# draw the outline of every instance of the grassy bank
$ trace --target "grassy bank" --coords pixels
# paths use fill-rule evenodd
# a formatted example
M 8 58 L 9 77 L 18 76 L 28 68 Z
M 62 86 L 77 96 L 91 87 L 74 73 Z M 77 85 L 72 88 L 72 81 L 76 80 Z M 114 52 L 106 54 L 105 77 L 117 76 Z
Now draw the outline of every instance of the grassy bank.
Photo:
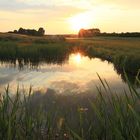
M 140 68 L 140 38 L 130 38 L 104 37 L 94 37 L 96 38 L 84 39 L 72 39 L 68 41 L 75 44 L 75 46 L 79 46 L 79 50 L 81 48 L 91 57 L 97 57 L 108 61 L 113 63 L 116 68 L 121 70 L 125 67 L 126 72 L 130 73 L 131 74 L 136 74 Z
M 61 36 L 52 36 L 38 37 L 34 37 L 22 35 L 0 34 L 0 60 L 3 61 L 8 61 L 14 63 L 18 60 L 20 65 L 22 63 L 24 64 L 29 63 L 36 64 L 40 62 L 40 61 L 44 61 L 48 63 L 62 63 L 66 58 L 67 60 L 68 52 L 68 43 L 66 43 L 64 38 Z
M 100 79 L 102 84 L 102 90 L 99 86 L 97 89 L 97 96 L 76 95 L 68 96 L 63 96 L 51 93 L 42 94 L 40 93 L 34 93 L 33 95 L 30 88 L 29 93 L 24 96 L 18 90 L 14 97 L 10 96 L 8 88 L 1 98 L 0 107 L 0 140 L 26 140 L 30 139 L 37 140 L 88 140 L 94 139 L 99 140 L 107 139 L 108 140 L 136 140 L 140 139 L 140 110 L 139 108 L 140 94 L 128 81 L 129 91 L 125 91 L 121 93 L 115 93 L 111 90 L 106 82 Z M 137 81 L 140 85 L 140 82 L 137 78 Z
M 132 80 L 134 76 L 135 77 L 138 72 L 140 68 L 140 38 L 136 38 L 104 37 L 97 37 L 86 39 L 67 39 L 65 40 L 62 36 L 58 37 L 56 36 L 34 37 L 22 35 L 0 34 L 0 60 L 3 61 L 9 61 L 16 64 L 16 60 L 18 60 L 20 65 L 22 66 L 22 65 L 30 63 L 34 65 L 38 65 L 39 62 L 44 61 L 48 63 L 59 63 L 61 64 L 68 59 L 69 54 L 72 52 L 78 52 L 78 51 L 92 58 L 97 57 L 103 59 L 101 60 L 106 60 L 113 63 L 115 68 L 119 74 L 122 74 L 124 68 L 128 75 L 132 76 Z M 124 80 L 124 75 L 122 75 L 122 76 Z

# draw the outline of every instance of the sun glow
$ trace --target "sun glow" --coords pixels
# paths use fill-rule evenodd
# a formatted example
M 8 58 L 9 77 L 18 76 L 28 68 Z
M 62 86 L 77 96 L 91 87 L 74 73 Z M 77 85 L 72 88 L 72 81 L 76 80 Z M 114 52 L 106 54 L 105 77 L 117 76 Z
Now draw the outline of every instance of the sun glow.
M 81 63 L 82 59 L 82 57 L 80 53 L 76 53 L 78 54 L 73 54 L 71 58 L 74 63 L 79 64 Z
M 81 56 L 79 52 L 75 57 L 75 61 L 78 63 L 82 62 L 81 61 Z
M 68 21 L 70 25 L 72 30 L 76 32 L 77 32 L 82 28 L 88 28 L 90 25 L 91 21 L 90 17 L 86 14 L 85 13 L 83 14 L 79 14 L 75 16 L 71 17 L 70 17 Z

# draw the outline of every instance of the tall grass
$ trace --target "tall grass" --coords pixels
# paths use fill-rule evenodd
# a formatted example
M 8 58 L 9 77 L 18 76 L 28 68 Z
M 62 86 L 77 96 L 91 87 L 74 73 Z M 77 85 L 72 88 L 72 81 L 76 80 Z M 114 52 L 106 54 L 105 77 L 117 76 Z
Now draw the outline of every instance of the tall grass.
M 60 64 L 64 62 L 64 61 L 68 59 L 69 49 L 68 47 L 65 47 L 69 45 L 65 42 L 57 43 L 37 44 L 35 43 L 29 44 L 25 44 L 21 45 L 21 43 L 19 44 L 16 42 L 9 41 L 7 42 L 3 41 L 5 42 L 0 42 L 0 61 L 15 63 L 16 63 L 17 60 L 19 63 L 19 65 L 23 63 L 23 65 L 26 64 L 32 64 L 32 65 L 36 64 L 36 65 L 40 62 L 44 61 L 48 63 L 60 63 Z
M 140 68 L 140 38 L 120 38 L 114 37 L 116 38 L 106 37 L 107 38 L 101 37 L 93 37 L 95 38 L 85 39 L 77 39 L 69 40 L 69 42 L 75 44 L 75 46 L 78 46 L 78 48 L 85 52 L 89 57 L 97 57 L 108 61 L 113 63 L 116 69 L 118 69 L 118 71 L 123 71 L 124 64 L 125 62 L 125 68 L 126 72 L 132 75 L 136 75 L 138 71 Z
M 139 107 L 140 99 L 140 92 L 136 90 L 134 86 L 130 84 L 126 76 L 127 84 L 128 82 L 129 91 L 125 91 L 121 93 L 116 93 L 112 90 L 110 88 L 106 81 L 101 79 L 99 75 L 102 87 L 97 87 L 98 93 L 96 97 L 87 99 L 86 97 L 81 98 L 82 95 L 76 97 L 72 96 L 70 97 L 64 96 L 60 96 L 53 94 L 39 94 L 32 93 L 32 89 L 30 89 L 28 94 L 20 93 L 19 88 L 14 96 L 10 96 L 10 92 L 8 87 L 6 88 L 5 93 L 1 96 L 0 107 L 0 140 L 24 140 L 28 139 L 39 140 L 54 140 L 90 140 L 94 139 L 99 140 L 136 140 L 140 139 L 140 111 Z M 136 82 L 140 84 L 140 80 L 136 77 Z
M 5 36 L 3 35 L 1 40 L 0 38 L 0 61 L 8 61 L 14 63 L 18 60 L 20 65 L 21 66 L 25 64 L 37 65 L 42 61 L 44 61 L 48 63 L 57 63 L 61 64 L 67 60 L 70 53 L 79 51 L 80 52 L 84 54 L 89 56 L 91 58 L 97 57 L 103 59 L 101 60 L 106 60 L 113 63 L 115 68 L 119 74 L 123 74 L 123 68 L 124 66 L 126 71 L 130 76 L 133 80 L 137 73 L 140 68 L 140 39 L 138 38 L 116 38 L 118 37 L 112 38 L 110 37 L 106 38 L 102 37 L 98 37 L 87 39 L 71 39 L 65 40 L 61 39 L 57 41 L 55 38 L 51 38 L 47 37 L 37 38 L 25 36 L 13 36 L 11 35 L 10 37 L 5 34 Z M 124 80 L 123 76 L 125 75 L 121 75 Z M 5 40 L 3 39 L 8 39 L 9 40 Z M 0 37 L 1 39 L 1 34 Z

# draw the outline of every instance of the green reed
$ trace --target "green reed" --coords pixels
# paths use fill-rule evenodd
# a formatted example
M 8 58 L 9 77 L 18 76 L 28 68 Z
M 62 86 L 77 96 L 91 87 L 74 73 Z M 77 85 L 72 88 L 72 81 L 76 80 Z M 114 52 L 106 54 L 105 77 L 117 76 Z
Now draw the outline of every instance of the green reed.
M 36 93 L 32 93 L 32 89 L 30 87 L 28 94 L 20 91 L 19 87 L 16 93 L 11 97 L 9 87 L 5 88 L 5 93 L 1 95 L 0 110 L 0 140 L 24 140 L 28 139 L 41 140 L 46 139 L 50 140 L 57 139 L 61 140 L 65 139 L 76 140 L 87 140 L 94 139 L 101 140 L 105 139 L 109 140 L 124 140 L 128 139 L 131 140 L 135 140 L 140 139 L 140 111 L 139 107 L 140 99 L 140 92 L 136 90 L 135 86 L 131 84 L 126 76 L 127 83 L 130 91 L 125 90 L 121 93 L 114 92 L 110 87 L 107 82 L 98 75 L 99 79 L 101 83 L 101 87 L 97 86 L 97 91 L 96 96 L 93 95 L 86 98 L 82 95 L 76 96 L 65 96 L 57 95 L 52 93 L 48 94 Z M 140 84 L 138 77 L 136 79 L 137 85 Z

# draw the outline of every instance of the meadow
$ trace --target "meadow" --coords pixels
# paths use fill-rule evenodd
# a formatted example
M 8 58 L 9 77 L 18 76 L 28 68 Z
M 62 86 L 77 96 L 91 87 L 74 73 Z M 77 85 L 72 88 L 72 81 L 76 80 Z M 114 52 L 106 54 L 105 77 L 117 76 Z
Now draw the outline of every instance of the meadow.
M 0 62 L 7 62 L 16 63 L 17 60 L 21 64 L 25 65 L 29 63 L 32 65 L 36 65 L 43 61 L 49 63 L 63 63 L 63 61 L 67 60 L 70 53 L 75 52 L 79 52 L 92 58 L 97 57 L 103 60 L 113 63 L 118 73 L 122 75 L 128 86 L 129 91 L 124 90 L 121 94 L 111 89 L 107 82 L 98 75 L 102 87 L 97 87 L 97 91 L 96 96 L 88 95 L 66 95 L 68 96 L 58 95 L 52 90 L 46 93 L 34 92 L 31 87 L 28 93 L 21 91 L 18 87 L 14 97 L 10 95 L 9 87 L 5 88 L 5 93 L 1 93 L 0 104 L 0 139 L 5 140 L 26 140 L 24 139 L 43 140 L 47 139 L 50 140 L 107 140 L 136 140 L 140 139 L 140 110 L 139 108 L 140 94 L 135 85 L 140 86 L 139 74 L 140 64 L 140 38 L 131 38 L 109 37 L 98 37 L 86 39 L 84 38 L 79 39 L 73 38 L 53 37 L 48 36 L 40 37 L 31 37 L 23 35 L 0 34 Z M 129 75 L 134 76 L 135 82 L 133 85 L 129 80 Z

